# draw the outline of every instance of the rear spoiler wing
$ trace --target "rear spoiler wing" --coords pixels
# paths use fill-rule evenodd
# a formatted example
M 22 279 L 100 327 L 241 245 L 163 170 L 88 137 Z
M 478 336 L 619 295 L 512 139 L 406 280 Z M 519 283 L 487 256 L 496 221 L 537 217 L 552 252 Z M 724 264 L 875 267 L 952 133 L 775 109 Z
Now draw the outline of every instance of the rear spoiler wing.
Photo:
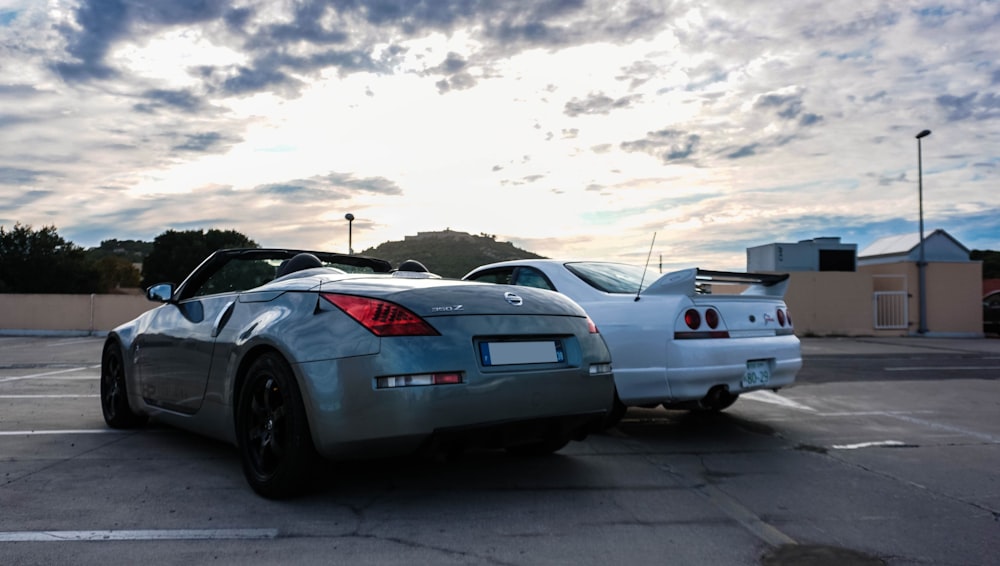
M 784 297 L 790 276 L 786 273 L 774 274 L 704 270 L 695 268 L 665 274 L 642 291 L 640 295 L 663 294 L 711 294 L 715 285 L 738 285 L 747 287 L 739 294 L 753 296 Z

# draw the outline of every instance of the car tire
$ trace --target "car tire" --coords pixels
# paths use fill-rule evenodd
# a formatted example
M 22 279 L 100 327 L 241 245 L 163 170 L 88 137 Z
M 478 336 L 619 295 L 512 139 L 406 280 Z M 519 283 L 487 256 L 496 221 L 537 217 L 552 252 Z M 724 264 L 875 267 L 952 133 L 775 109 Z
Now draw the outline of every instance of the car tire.
M 123 358 L 120 347 L 116 342 L 109 342 L 105 346 L 102 356 L 100 390 L 100 394 L 103 417 L 109 427 L 119 429 L 128 429 L 142 426 L 147 420 L 147 416 L 135 413 L 129 405 Z
M 301 493 L 308 484 L 309 475 L 316 456 L 301 395 L 292 370 L 282 357 L 274 353 L 266 353 L 258 358 L 250 365 L 239 394 L 236 419 L 236 435 L 244 474 L 252 489 L 261 496 L 272 499 L 287 498 Z
M 602 429 L 607 430 L 619 424 L 629 408 L 620 399 L 616 389 L 614 393 L 613 403 L 611 408 L 602 424 Z

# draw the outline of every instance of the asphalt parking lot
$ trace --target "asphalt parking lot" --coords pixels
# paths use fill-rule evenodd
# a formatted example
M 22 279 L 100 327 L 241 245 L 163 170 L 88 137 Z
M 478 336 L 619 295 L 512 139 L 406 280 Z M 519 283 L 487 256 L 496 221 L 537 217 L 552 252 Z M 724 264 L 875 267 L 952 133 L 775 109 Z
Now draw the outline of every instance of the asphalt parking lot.
M 329 479 L 307 496 L 280 503 L 259 498 L 245 485 L 234 448 L 154 424 L 138 431 L 116 432 L 104 426 L 98 396 L 100 337 L 0 337 L 0 560 L 4 565 L 140 563 L 151 564 L 605 564 L 617 561 L 646 564 L 786 564 L 993 565 L 1000 539 L 1000 339 L 864 338 L 803 339 L 805 366 L 795 388 L 746 396 L 721 415 L 700 415 L 660 409 L 632 409 L 617 429 L 574 443 L 553 457 L 525 459 L 478 451 L 456 460 L 400 459 L 329 464 L 323 472 Z

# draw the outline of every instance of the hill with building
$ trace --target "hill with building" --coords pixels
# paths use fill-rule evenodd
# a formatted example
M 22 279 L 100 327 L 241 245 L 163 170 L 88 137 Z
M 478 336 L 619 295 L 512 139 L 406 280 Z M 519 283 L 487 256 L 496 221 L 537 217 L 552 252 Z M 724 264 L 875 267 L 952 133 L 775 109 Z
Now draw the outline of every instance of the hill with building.
M 536 259 L 544 257 L 518 248 L 509 242 L 498 242 L 493 235 L 484 234 L 474 235 L 447 229 L 443 231 L 429 232 L 421 232 L 413 236 L 405 236 L 404 241 L 386 242 L 375 247 L 364 250 L 360 254 L 376 257 L 387 260 L 395 266 L 408 259 L 420 261 L 432 272 L 445 277 L 460 278 L 474 268 L 487 263 L 516 259 Z

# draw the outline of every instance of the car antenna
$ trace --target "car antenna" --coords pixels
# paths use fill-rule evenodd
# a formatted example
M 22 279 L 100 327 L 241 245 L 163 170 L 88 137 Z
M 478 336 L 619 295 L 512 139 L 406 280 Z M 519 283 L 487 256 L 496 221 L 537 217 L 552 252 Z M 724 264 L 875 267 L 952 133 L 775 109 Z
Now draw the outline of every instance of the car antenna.
M 641 278 L 639 287 L 638 287 L 636 296 L 634 299 L 635 302 L 639 301 L 643 283 L 644 281 L 645 275 L 648 269 L 648 266 L 654 244 L 655 244 L 656 232 L 654 232 L 645 267 Z

